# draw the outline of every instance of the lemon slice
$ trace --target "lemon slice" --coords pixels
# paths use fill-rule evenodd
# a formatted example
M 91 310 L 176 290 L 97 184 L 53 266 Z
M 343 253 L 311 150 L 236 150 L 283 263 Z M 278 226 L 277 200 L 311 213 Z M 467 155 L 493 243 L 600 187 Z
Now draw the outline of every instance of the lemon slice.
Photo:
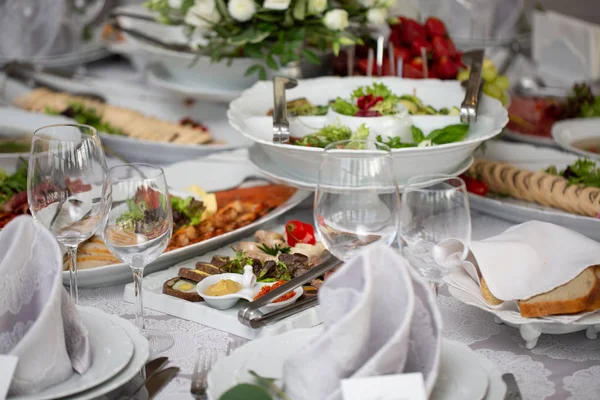
M 213 215 L 217 212 L 217 204 L 216 195 L 212 193 L 208 193 L 197 185 L 193 185 L 186 189 L 200 198 L 200 200 L 204 203 L 205 209 L 201 221 Z

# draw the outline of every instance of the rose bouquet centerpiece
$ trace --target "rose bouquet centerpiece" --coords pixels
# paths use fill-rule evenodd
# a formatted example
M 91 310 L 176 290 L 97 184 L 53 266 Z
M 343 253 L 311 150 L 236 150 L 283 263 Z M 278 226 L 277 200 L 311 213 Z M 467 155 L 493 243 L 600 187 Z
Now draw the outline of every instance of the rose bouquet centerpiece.
M 277 72 L 283 66 L 306 61 L 316 64 L 320 63 L 319 54 L 330 49 L 337 55 L 341 47 L 361 42 L 355 32 L 370 23 L 377 24 L 385 23 L 388 11 L 395 0 L 150 0 L 145 6 L 157 13 L 159 22 L 170 24 L 183 24 L 190 37 L 196 37 L 195 41 L 199 54 L 210 56 L 214 62 L 240 57 L 254 58 L 258 62 L 247 69 L 246 75 L 258 74 L 261 79 L 266 79 L 266 67 Z

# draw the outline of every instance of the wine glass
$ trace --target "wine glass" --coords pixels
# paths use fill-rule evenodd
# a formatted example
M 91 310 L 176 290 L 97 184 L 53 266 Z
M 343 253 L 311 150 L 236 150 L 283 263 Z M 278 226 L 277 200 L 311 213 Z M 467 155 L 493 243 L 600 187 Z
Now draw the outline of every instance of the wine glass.
M 400 216 L 399 239 L 399 245 L 408 261 L 419 271 L 422 276 L 430 281 L 433 288 L 436 292 L 444 277 L 454 268 L 460 267 L 467 257 L 471 236 L 471 222 L 468 196 L 464 181 L 460 178 L 447 175 L 427 175 L 410 178 L 402 196 Z
M 316 230 L 319 239 L 332 255 L 342 260 L 349 260 L 364 247 L 380 242 L 391 245 L 396 235 L 398 226 L 397 213 L 399 197 L 393 166 L 393 161 L 389 147 L 381 143 L 367 140 L 347 140 L 333 143 L 326 147 L 321 163 L 314 205 L 314 215 Z
M 91 126 L 72 124 L 62 124 L 43 127 L 35 131 L 32 140 L 28 169 L 27 189 L 29 206 L 32 216 L 53 232 L 59 242 L 67 248 L 70 276 L 70 290 L 71 298 L 78 303 L 77 271 L 76 260 L 78 245 L 92 236 L 100 225 L 106 208 L 111 202 L 110 184 L 104 152 L 96 130 Z
M 113 202 L 104 219 L 103 236 L 106 245 L 117 258 L 130 265 L 133 274 L 136 302 L 136 324 L 140 331 L 148 338 L 152 352 L 158 353 L 171 347 L 174 342 L 172 337 L 161 332 L 146 330 L 144 325 L 142 286 L 144 268 L 163 253 L 171 238 L 173 227 L 172 212 L 167 184 L 162 168 L 147 164 L 126 164 L 113 167 L 109 170 L 112 183 Z

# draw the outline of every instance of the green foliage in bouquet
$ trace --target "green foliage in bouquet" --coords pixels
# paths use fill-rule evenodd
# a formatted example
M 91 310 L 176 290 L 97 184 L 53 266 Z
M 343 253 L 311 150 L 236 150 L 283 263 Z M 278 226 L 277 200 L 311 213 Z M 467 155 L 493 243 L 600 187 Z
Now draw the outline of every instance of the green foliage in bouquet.
M 247 76 L 256 73 L 263 79 L 267 77 L 265 67 L 277 71 L 283 66 L 304 60 L 316 64 L 320 63 L 318 53 L 330 49 L 337 55 L 341 46 L 362 43 L 349 29 L 351 25 L 359 27 L 387 15 L 387 9 L 392 3 L 387 0 L 220 0 L 150 0 L 145 6 L 157 13 L 160 22 L 172 24 L 185 24 L 190 35 L 201 35 L 198 46 L 200 54 L 207 55 L 216 62 L 237 57 L 249 57 L 259 61 L 247 70 Z

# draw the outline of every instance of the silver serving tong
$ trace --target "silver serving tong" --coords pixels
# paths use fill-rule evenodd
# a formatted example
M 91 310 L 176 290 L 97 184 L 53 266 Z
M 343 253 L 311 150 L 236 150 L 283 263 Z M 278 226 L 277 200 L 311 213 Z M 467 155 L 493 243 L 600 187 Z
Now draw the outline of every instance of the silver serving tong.
M 248 303 L 239 310 L 238 315 L 238 319 L 241 323 L 254 329 L 260 328 L 268 324 L 315 306 L 319 303 L 317 296 L 300 301 L 278 309 L 268 313 L 262 314 L 259 309 L 286 293 L 291 291 L 304 284 L 323 275 L 343 263 L 333 256 L 329 256 L 324 262 L 317 266 L 312 268 L 306 273 L 298 277 L 292 279 L 288 282 L 263 296 L 258 299 Z
M 290 138 L 289 127 L 289 123 L 287 119 L 287 105 L 285 91 L 287 89 L 291 89 L 297 86 L 297 80 L 290 78 L 279 76 L 273 78 L 273 91 L 274 97 L 273 120 L 273 142 L 280 144 L 288 143 Z
M 460 119 L 462 123 L 472 124 L 476 122 L 477 117 L 479 94 L 481 83 L 481 76 L 484 57 L 484 50 L 479 49 L 465 53 L 462 59 L 466 59 L 470 61 L 470 76 L 466 83 L 466 91 L 465 98 L 460 107 Z

